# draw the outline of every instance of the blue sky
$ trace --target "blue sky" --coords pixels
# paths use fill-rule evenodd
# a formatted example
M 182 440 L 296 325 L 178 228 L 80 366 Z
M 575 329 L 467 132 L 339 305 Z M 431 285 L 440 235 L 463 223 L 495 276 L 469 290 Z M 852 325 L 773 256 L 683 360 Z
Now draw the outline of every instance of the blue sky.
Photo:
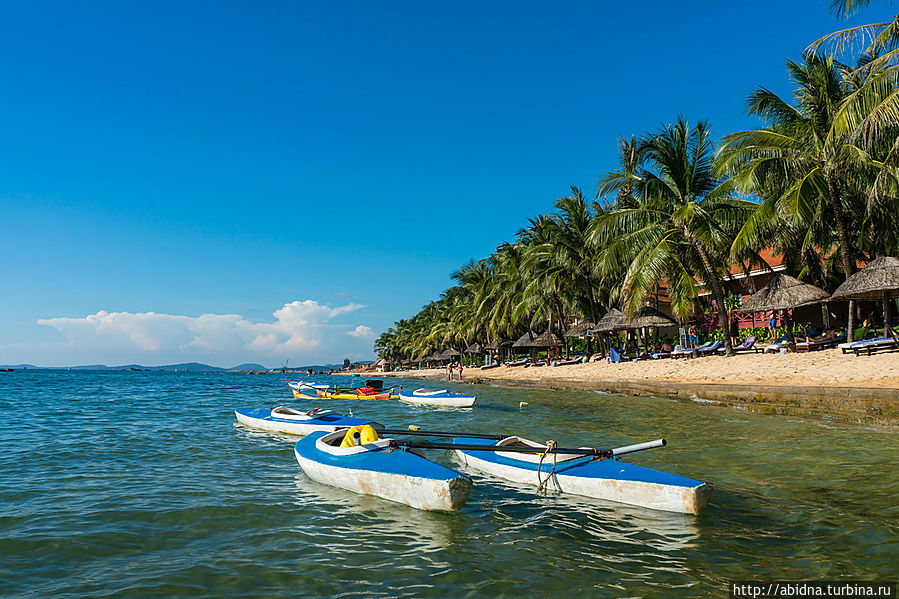
M 3 285 L 0 300 L 0 362 L 47 365 L 200 362 L 226 366 L 253 360 L 266 365 L 319 363 L 372 358 L 372 339 L 399 318 L 409 317 L 451 284 L 450 273 L 470 259 L 484 257 L 574 184 L 592 193 L 597 177 L 615 166 L 616 138 L 658 128 L 682 113 L 692 120 L 710 119 L 718 135 L 756 125 L 745 114 L 745 97 L 758 85 L 789 94 L 783 63 L 817 38 L 842 26 L 826 11 L 826 0 L 759 2 L 512 3 L 330 2 L 5 2 L 0 21 L 0 140 L 0 251 Z M 847 24 L 880 20 L 891 12 L 876 3 Z

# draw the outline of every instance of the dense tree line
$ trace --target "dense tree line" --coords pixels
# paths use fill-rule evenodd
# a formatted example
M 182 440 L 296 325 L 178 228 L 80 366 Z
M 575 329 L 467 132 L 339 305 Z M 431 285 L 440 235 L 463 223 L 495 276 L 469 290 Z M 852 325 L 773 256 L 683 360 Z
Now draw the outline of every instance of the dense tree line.
M 609 309 L 617 306 L 631 316 L 663 287 L 674 316 L 683 321 L 689 316 L 702 289 L 709 291 L 716 306 L 726 306 L 728 268 L 736 263 L 747 270 L 767 266 L 759 253 L 767 248 L 782 256 L 788 273 L 831 291 L 854 272 L 856 264 L 883 255 L 896 255 L 899 245 L 899 14 L 890 21 L 836 32 L 811 44 L 800 61 L 786 62 L 794 97 L 785 100 L 762 86 L 748 97 L 748 113 L 760 117 L 766 126 L 714 139 L 708 122 L 691 123 L 682 117 L 661 129 L 619 141 L 619 164 L 601 178 L 593 201 L 577 188 L 555 201 L 555 211 L 531 219 L 514 241 L 501 244 L 490 256 L 463 266 L 452 276 L 456 284 L 410 319 L 400 321 L 378 338 L 374 346 L 380 356 L 398 362 L 418 358 L 434 350 L 515 338 L 527 331 L 560 330 L 575 318 L 596 321 Z M 831 9 L 841 18 L 868 4 L 870 0 L 835 0 Z M 859 40 L 866 42 L 853 64 L 843 64 L 833 57 Z M 719 309 L 719 326 L 727 330 L 726 310 Z

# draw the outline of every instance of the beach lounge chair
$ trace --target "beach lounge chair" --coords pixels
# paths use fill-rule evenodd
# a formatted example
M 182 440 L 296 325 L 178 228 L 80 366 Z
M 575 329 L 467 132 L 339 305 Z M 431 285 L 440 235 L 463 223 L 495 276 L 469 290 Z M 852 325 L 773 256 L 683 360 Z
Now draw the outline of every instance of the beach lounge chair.
M 564 366 L 568 365 L 579 364 L 583 362 L 583 357 L 572 358 L 567 360 L 553 361 L 551 364 L 552 367 Z
M 754 351 L 754 348 L 756 340 L 756 336 L 750 336 L 742 343 L 732 348 L 735 353 Z M 717 351 L 723 354 L 727 349 L 723 347 L 719 347 Z
M 824 349 L 836 346 L 840 342 L 845 339 L 845 335 L 835 335 L 829 337 L 827 336 L 816 339 L 812 338 L 808 339 L 804 342 L 800 342 L 796 344 L 796 351 L 812 351 L 820 349 Z
M 788 338 L 785 333 L 779 340 L 768 345 L 760 350 L 766 353 L 770 352 L 773 353 L 778 353 L 782 347 L 788 345 Z M 759 351 L 758 349 L 755 351 Z
M 693 357 L 694 348 L 682 348 L 680 349 L 675 349 L 671 354 L 671 358 Z M 695 348 L 696 351 L 699 351 L 708 347 L 714 342 L 710 341 Z
M 880 345 L 888 347 L 895 341 L 893 338 L 881 336 L 879 337 L 852 342 L 847 342 L 841 343 L 837 346 L 841 349 L 843 354 L 852 352 L 858 355 L 860 351 L 868 351 L 864 348 L 875 348 Z
M 883 337 L 881 338 L 852 343 L 850 349 L 858 356 L 864 353 L 870 355 L 878 351 L 895 349 L 899 349 L 899 338 L 889 337 Z
M 523 366 L 528 363 L 528 359 L 524 359 L 518 360 L 505 363 L 506 367 L 512 367 Z
M 724 346 L 724 340 L 718 340 L 705 347 L 697 350 L 697 356 L 705 356 L 714 354 L 718 349 Z

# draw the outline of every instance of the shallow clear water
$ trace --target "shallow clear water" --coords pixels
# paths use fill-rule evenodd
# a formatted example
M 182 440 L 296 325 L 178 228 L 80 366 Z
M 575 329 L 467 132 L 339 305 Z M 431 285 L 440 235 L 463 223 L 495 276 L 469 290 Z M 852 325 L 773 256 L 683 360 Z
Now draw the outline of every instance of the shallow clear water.
M 43 372 L 0 373 L 0 597 L 227 596 L 240 597 L 539 597 L 563 593 L 579 597 L 723 597 L 729 580 L 836 579 L 895 580 L 899 571 L 899 481 L 895 462 L 899 436 L 893 432 L 749 414 L 734 409 L 665 400 L 591 393 L 464 387 L 480 397 L 474 410 L 438 410 L 392 402 L 316 402 L 390 425 L 521 434 L 541 442 L 552 438 L 564 445 L 609 446 L 666 437 L 670 446 L 630 456 L 626 460 L 710 482 L 716 487 L 710 507 L 702 516 L 673 514 L 560 495 L 535 496 L 533 489 L 472 474 L 475 484 L 466 507 L 456 514 L 429 513 L 314 483 L 302 474 L 292 454 L 295 437 L 255 431 L 235 423 L 235 407 L 308 406 L 292 397 L 282 377 L 231 374 Z M 458 467 L 448 453 L 436 452 L 431 458 Z

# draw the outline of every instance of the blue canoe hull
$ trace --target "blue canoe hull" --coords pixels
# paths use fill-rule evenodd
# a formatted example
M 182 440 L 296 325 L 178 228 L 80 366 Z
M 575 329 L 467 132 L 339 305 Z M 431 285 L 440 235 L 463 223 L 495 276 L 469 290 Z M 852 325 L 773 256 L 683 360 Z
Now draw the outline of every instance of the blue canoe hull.
M 552 455 L 545 457 L 538 476 L 538 462 L 531 456 L 513 453 L 457 450 L 457 454 L 464 464 L 492 475 L 516 482 L 535 485 L 549 477 L 546 486 L 561 492 L 586 496 L 667 511 L 696 514 L 700 513 L 707 507 L 711 494 L 711 487 L 704 482 L 620 461 L 616 459 L 594 460 L 588 457 L 571 459 L 557 462 L 554 473 Z M 496 441 L 465 439 L 459 438 L 453 442 L 468 444 L 493 445 Z
M 373 444 L 357 448 L 360 452 L 347 455 L 338 455 L 322 449 L 320 441 L 326 433 L 313 433 L 298 442 L 295 446 L 295 456 L 300 466 L 308 477 L 318 482 L 346 489 L 357 493 L 377 496 L 424 510 L 455 511 L 461 508 L 467 499 L 471 488 L 471 479 L 455 471 L 430 461 L 412 452 L 399 450 L 390 450 Z

